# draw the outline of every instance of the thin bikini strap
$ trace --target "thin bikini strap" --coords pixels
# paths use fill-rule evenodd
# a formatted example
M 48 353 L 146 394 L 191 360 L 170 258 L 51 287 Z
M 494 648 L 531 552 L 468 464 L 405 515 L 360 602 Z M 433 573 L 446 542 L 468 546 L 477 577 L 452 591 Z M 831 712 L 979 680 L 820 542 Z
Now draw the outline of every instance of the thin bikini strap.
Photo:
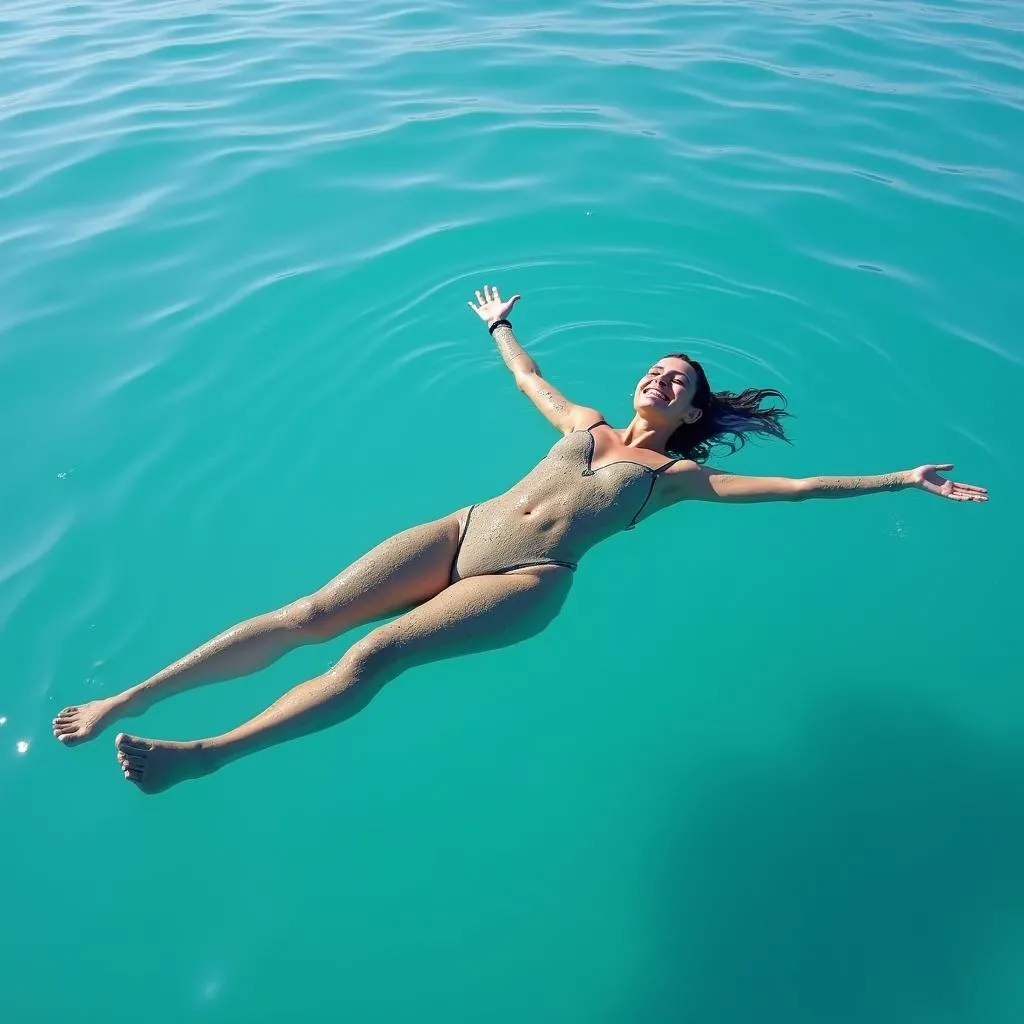
M 455 577 L 458 559 L 461 552 L 464 540 L 467 533 L 470 520 L 475 505 L 469 505 L 465 519 L 461 525 L 458 537 L 456 550 L 452 558 L 449 574 L 449 585 L 455 582 Z
M 625 529 L 634 529 L 652 494 L 657 480 L 662 472 L 681 460 L 677 458 L 671 460 L 661 467 L 653 471 L 650 480 L 650 486 L 644 501 L 629 524 Z
M 584 429 L 588 435 L 589 443 L 589 450 L 587 456 L 587 463 L 586 467 L 582 472 L 583 477 L 589 477 L 594 475 L 594 471 L 592 468 L 592 462 L 596 446 L 596 441 L 592 432 L 593 428 L 599 425 L 608 425 L 606 421 L 602 418 Z

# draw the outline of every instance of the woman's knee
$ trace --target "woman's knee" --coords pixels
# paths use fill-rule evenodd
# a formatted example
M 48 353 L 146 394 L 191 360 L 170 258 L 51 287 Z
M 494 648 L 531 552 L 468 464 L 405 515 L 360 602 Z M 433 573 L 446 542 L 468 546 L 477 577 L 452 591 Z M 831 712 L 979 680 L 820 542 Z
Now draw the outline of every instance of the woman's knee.
M 281 622 L 284 628 L 297 634 L 300 638 L 317 639 L 329 639 L 339 632 L 332 621 L 332 616 L 323 602 L 315 594 L 297 600 L 284 607 L 279 614 Z
M 398 638 L 398 632 L 391 623 L 376 628 L 350 646 L 342 659 L 348 670 L 361 677 L 370 674 L 384 674 L 394 667 L 398 660 L 401 648 Z

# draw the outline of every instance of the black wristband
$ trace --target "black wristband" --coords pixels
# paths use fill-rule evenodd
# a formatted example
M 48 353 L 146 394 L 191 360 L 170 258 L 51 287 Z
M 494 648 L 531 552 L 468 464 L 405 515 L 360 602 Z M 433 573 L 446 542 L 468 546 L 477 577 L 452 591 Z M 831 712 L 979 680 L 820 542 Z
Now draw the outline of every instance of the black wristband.
M 492 336 L 495 330 L 500 327 L 505 326 L 511 330 L 512 326 L 509 320 L 503 318 L 497 320 L 488 327 L 489 332 Z

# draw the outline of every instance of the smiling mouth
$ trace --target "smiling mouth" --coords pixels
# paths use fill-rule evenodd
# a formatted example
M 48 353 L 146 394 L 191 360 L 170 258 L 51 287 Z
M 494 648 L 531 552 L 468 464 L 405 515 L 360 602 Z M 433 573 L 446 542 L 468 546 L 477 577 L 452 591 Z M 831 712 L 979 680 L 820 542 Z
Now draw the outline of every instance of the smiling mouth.
M 669 397 L 656 388 L 648 388 L 642 393 L 649 395 L 653 395 L 664 401 L 669 401 Z

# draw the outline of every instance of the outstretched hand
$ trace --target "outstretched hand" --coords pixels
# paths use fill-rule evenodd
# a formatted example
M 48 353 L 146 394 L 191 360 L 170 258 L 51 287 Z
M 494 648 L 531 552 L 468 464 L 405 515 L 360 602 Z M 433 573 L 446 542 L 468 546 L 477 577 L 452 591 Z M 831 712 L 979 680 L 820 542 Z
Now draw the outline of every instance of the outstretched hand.
M 498 289 L 485 285 L 482 294 L 479 290 L 475 292 L 477 304 L 470 301 L 467 305 L 490 327 L 495 321 L 505 319 L 521 296 L 516 294 L 506 301 L 501 298 Z
M 910 471 L 909 480 L 912 485 L 929 493 L 955 501 L 965 501 L 984 502 L 988 500 L 987 488 L 965 484 L 950 480 L 941 475 L 939 471 L 945 472 L 954 469 L 953 464 L 939 464 L 937 465 L 924 465 Z

